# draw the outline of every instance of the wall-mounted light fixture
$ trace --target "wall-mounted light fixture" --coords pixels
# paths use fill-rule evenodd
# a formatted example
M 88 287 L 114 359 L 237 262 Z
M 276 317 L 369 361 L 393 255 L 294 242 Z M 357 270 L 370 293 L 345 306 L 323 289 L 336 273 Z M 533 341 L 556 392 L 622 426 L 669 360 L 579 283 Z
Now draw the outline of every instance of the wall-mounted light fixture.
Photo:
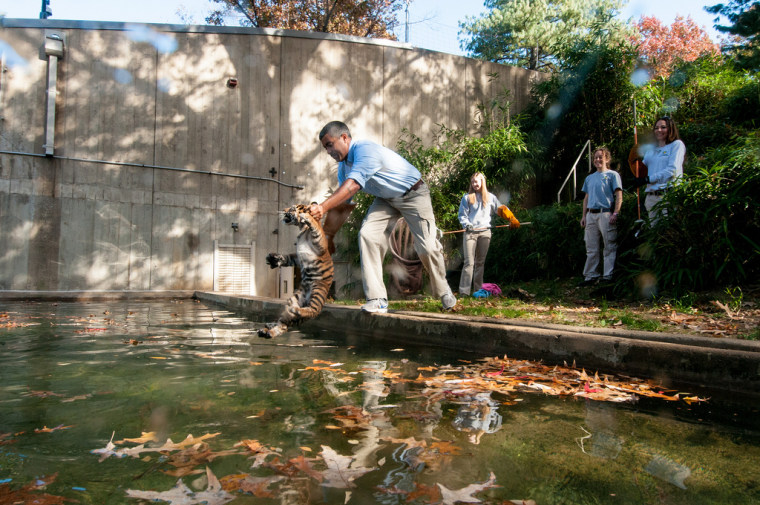
M 227 83 L 227 87 L 233 89 L 238 86 L 238 79 L 233 77 L 232 78 L 228 78 Z
M 64 41 L 59 33 L 46 33 L 44 43 L 44 53 L 48 62 L 48 76 L 47 89 L 46 112 L 45 135 L 45 142 L 43 146 L 46 156 L 51 156 L 54 154 L 55 120 L 55 109 L 57 93 L 57 68 L 59 59 L 63 57 L 64 51 Z
M 235 233 L 239 231 L 239 225 L 237 222 L 233 222 L 232 224 L 231 222 L 231 227 Z

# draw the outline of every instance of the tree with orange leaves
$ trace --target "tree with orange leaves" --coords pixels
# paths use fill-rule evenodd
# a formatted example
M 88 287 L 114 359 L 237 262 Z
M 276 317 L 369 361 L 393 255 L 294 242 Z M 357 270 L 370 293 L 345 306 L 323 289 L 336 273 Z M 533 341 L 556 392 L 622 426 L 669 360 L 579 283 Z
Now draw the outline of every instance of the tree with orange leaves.
M 651 67 L 655 76 L 668 76 L 676 63 L 680 61 L 692 61 L 705 54 L 719 54 L 719 46 L 713 42 L 703 28 L 699 27 L 689 15 L 685 18 L 678 15 L 672 25 L 666 27 L 658 18 L 651 16 L 644 16 L 635 24 L 638 33 L 632 37 L 632 42 L 637 48 L 640 55 Z
M 221 6 L 212 11 L 206 19 L 208 23 L 215 25 L 225 25 L 225 18 L 235 11 L 244 15 L 241 25 L 265 28 L 273 28 L 336 33 L 364 37 L 397 40 L 392 31 L 397 23 L 396 13 L 405 5 L 405 0 L 366 0 L 359 2 L 352 0 L 212 0 Z

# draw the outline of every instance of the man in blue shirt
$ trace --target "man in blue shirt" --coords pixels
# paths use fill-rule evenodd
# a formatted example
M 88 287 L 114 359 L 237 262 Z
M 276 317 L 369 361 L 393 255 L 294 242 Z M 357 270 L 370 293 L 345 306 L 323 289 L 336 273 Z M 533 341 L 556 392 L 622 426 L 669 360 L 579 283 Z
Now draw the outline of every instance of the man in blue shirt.
M 348 201 L 361 189 L 375 196 L 362 224 L 359 235 L 363 284 L 367 302 L 362 307 L 363 311 L 375 313 L 387 313 L 387 291 L 383 281 L 382 263 L 389 246 L 389 234 L 399 217 L 403 216 L 415 240 L 415 249 L 429 274 L 434 295 L 441 298 L 443 310 L 451 310 L 457 302 L 446 280 L 445 262 L 441 245 L 436 236 L 437 229 L 428 187 L 422 179 L 419 171 L 401 156 L 386 147 L 368 140 L 353 140 L 347 125 L 338 121 L 332 121 L 323 127 L 319 135 L 319 139 L 327 153 L 339 163 L 338 176 L 339 188 L 326 200 L 320 204 L 311 204 L 310 213 L 319 220 L 329 211 Z

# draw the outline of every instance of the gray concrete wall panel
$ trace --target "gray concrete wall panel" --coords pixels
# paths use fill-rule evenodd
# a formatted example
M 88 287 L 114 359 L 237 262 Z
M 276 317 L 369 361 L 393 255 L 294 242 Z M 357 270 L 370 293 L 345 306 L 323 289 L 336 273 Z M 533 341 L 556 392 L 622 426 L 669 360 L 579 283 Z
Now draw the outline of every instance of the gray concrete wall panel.
M 212 290 L 214 244 L 255 245 L 255 295 L 276 296 L 277 273 L 266 268 L 263 258 L 269 251 L 292 252 L 297 229 L 280 224 L 278 212 L 292 204 L 324 199 L 336 186 L 336 165 L 323 151 L 316 137 L 320 128 L 333 118 L 348 122 L 356 138 L 373 138 L 393 149 L 405 127 L 431 142 L 439 124 L 475 132 L 477 104 L 497 96 L 506 87 L 512 91 L 514 113 L 526 105 L 528 86 L 538 73 L 413 48 L 406 44 L 353 37 L 278 30 L 160 25 L 136 26 L 119 23 L 0 19 L 0 40 L 7 55 L 0 90 L 0 290 Z M 63 37 L 65 52 L 58 64 L 54 156 L 44 157 L 47 65 L 42 49 L 46 34 L 53 32 Z M 346 266 L 346 283 L 359 280 Z

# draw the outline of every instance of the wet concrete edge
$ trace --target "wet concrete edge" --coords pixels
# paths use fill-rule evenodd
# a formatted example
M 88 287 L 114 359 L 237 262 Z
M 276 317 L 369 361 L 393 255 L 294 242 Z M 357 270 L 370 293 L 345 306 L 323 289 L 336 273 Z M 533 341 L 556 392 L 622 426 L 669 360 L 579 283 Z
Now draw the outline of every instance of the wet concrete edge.
M 402 345 L 428 345 L 485 356 L 507 356 L 521 359 L 540 360 L 549 365 L 572 364 L 589 372 L 624 374 L 653 379 L 667 387 L 674 384 L 755 396 L 760 395 L 760 342 L 676 334 L 566 326 L 518 320 L 501 320 L 442 314 L 391 311 L 387 314 L 363 314 L 357 306 L 332 305 L 325 306 L 319 317 L 301 325 L 304 331 L 324 330 L 342 333 L 349 329 L 351 333 Z M 196 292 L 194 296 L 202 301 L 217 304 L 258 319 L 276 317 L 285 301 L 267 298 L 239 296 L 208 292 Z

